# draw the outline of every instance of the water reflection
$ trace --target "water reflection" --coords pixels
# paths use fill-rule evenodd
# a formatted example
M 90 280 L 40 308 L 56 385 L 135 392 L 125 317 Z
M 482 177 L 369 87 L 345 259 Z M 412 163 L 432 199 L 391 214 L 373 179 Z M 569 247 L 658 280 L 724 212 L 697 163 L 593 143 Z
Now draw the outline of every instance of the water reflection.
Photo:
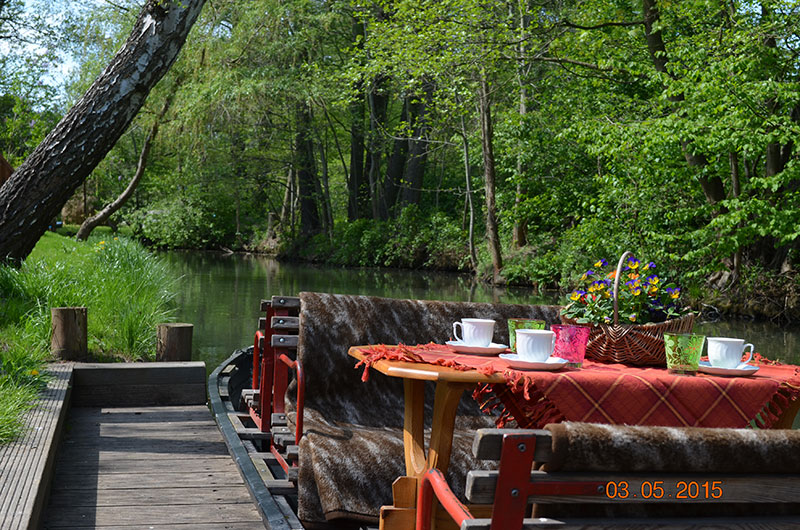
M 800 332 L 797 328 L 785 329 L 768 322 L 754 322 L 746 320 L 725 321 L 695 324 L 695 332 L 703 334 L 709 337 L 713 336 L 722 337 L 737 337 L 754 344 L 755 351 L 771 359 L 775 359 L 792 364 L 800 364 L 800 351 L 798 347 L 800 343 Z
M 550 304 L 562 302 L 556 294 L 541 295 L 524 288 L 498 288 L 474 281 L 470 276 L 448 273 L 384 269 L 353 269 L 280 262 L 263 256 L 247 255 L 227 255 L 193 252 L 165 252 L 166 259 L 182 278 L 178 304 L 178 319 L 195 324 L 194 344 L 195 358 L 205 361 L 210 371 L 234 350 L 252 342 L 258 319 L 260 300 L 276 294 L 294 295 L 302 291 L 312 291 L 405 298 L 536 304 Z M 757 351 L 769 357 L 793 363 L 799 363 L 798 346 L 800 335 L 797 329 L 787 330 L 769 323 L 755 323 L 743 320 L 696 324 L 696 331 L 710 336 L 730 336 L 743 338 L 755 345 Z

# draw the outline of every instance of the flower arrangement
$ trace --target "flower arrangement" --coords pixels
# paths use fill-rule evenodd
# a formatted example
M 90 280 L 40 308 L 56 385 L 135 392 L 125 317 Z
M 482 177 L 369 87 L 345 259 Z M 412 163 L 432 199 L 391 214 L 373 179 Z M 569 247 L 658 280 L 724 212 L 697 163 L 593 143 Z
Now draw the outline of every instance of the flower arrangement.
M 655 262 L 644 262 L 628 255 L 619 271 L 618 301 L 619 323 L 643 324 L 650 322 L 661 322 L 687 314 L 679 305 L 681 290 L 676 284 L 667 281 L 657 274 Z M 610 266 L 606 260 L 601 259 L 582 275 L 575 290 L 568 295 L 568 302 L 561 314 L 581 324 L 613 324 L 614 307 L 613 287 L 617 272 L 617 268 Z

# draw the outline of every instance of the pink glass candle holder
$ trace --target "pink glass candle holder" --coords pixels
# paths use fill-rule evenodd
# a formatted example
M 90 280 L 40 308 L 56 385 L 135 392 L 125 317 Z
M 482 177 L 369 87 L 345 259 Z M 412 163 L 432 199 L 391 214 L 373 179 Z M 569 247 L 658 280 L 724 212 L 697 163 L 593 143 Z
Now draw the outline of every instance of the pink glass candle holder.
M 551 329 L 555 334 L 555 346 L 553 356 L 565 359 L 570 367 L 580 367 L 584 359 L 587 345 L 590 333 L 590 328 L 586 326 L 564 325 L 552 325 Z

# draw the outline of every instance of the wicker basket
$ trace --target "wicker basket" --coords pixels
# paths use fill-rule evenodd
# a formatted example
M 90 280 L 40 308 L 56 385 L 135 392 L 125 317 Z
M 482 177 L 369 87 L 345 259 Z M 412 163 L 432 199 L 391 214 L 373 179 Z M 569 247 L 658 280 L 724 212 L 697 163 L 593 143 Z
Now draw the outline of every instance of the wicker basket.
M 694 317 L 691 313 L 679 318 L 658 323 L 636 324 L 619 324 L 617 297 L 619 279 L 623 262 L 631 253 L 626 251 L 619 260 L 613 291 L 614 303 L 614 324 L 582 324 L 562 315 L 560 320 L 567 324 L 590 326 L 591 330 L 586 349 L 586 358 L 602 362 L 616 362 L 642 366 L 657 365 L 664 366 L 666 362 L 663 335 L 667 333 L 689 333 L 693 330 Z

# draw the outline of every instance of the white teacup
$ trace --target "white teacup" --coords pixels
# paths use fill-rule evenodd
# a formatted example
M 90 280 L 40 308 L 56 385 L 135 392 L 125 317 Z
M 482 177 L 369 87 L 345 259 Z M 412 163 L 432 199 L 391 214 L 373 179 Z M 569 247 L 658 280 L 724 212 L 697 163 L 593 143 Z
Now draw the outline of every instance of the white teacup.
M 516 350 L 521 360 L 531 362 L 542 362 L 548 359 L 553 353 L 555 344 L 555 333 L 549 330 L 527 329 L 516 329 Z
M 752 358 L 754 347 L 752 343 L 747 343 L 742 339 L 717 337 L 707 337 L 708 347 L 708 356 L 710 364 L 714 367 L 729 368 L 736 368 L 741 362 L 748 363 Z M 749 354 L 746 360 L 742 361 L 742 357 L 744 350 L 749 346 L 750 348 Z
M 465 318 L 458 322 L 453 322 L 453 334 L 455 339 L 469 346 L 486 347 L 490 345 L 493 337 L 495 321 L 489 319 Z M 463 335 L 460 337 L 457 330 L 460 326 Z

